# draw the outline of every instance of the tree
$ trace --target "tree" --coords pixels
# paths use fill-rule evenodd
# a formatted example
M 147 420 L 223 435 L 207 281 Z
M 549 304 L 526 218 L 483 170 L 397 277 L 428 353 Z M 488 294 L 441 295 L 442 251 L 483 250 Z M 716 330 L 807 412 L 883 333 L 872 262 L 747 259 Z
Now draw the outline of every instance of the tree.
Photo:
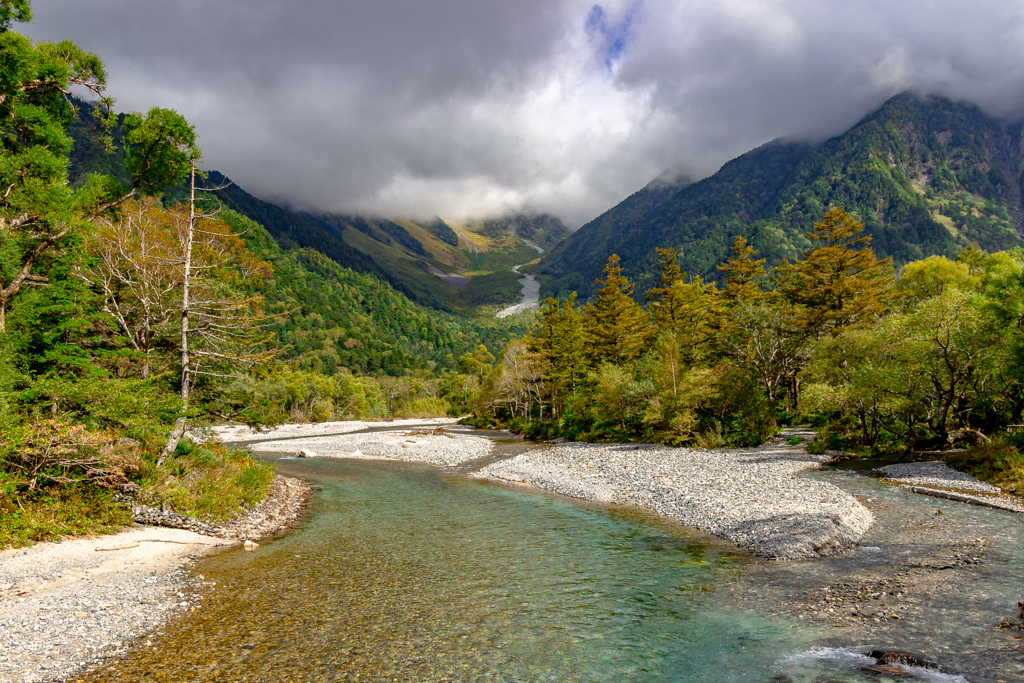
M 724 321 L 720 294 L 714 283 L 706 283 L 698 276 L 688 283 L 685 273 L 681 273 L 676 262 L 677 253 L 671 249 L 658 249 L 661 269 L 661 280 L 658 287 L 650 288 L 646 295 L 650 311 L 658 329 L 669 332 L 671 341 L 685 354 L 684 362 L 692 363 L 707 353 L 715 337 L 721 334 Z M 664 343 L 670 338 L 663 338 Z
M 172 429 L 158 462 L 158 466 L 173 452 L 186 427 L 192 386 L 196 377 L 234 377 L 230 373 L 240 367 L 249 367 L 266 362 L 275 354 L 262 348 L 267 338 L 262 333 L 262 298 L 256 295 L 239 296 L 231 286 L 251 285 L 269 276 L 269 265 L 249 256 L 242 241 L 223 222 L 212 220 L 214 214 L 197 212 L 195 163 L 193 159 L 190 177 L 190 193 L 187 205 L 168 211 L 176 239 L 177 251 L 167 261 L 174 271 L 178 297 L 177 306 L 181 412 Z
M 651 332 L 648 316 L 632 298 L 633 284 L 623 276 L 618 255 L 612 254 L 603 272 L 605 278 L 597 280 L 602 286 L 595 301 L 586 308 L 589 336 L 592 343 L 590 356 L 598 363 L 603 361 L 621 364 L 639 356 Z
M 3 0 L 0 4 L 0 104 L 0 333 L 6 331 L 6 315 L 10 302 L 28 285 L 46 284 L 48 278 L 36 271 L 46 258 L 71 235 L 85 228 L 90 220 L 119 205 L 139 190 L 160 190 L 184 178 L 183 158 L 188 159 L 196 144 L 193 130 L 180 116 L 169 110 L 153 109 L 146 117 L 135 115 L 126 122 L 126 135 L 133 187 L 125 191 L 111 177 L 92 177 L 82 188 L 74 189 L 67 184 L 67 169 L 71 142 L 65 131 L 77 113 L 70 88 L 78 86 L 100 97 L 99 114 L 108 128 L 113 122 L 111 111 L 112 100 L 103 96 L 107 76 L 99 59 L 69 41 L 32 43 L 28 38 L 11 30 L 11 22 L 31 19 L 30 5 L 26 0 Z
M 837 334 L 844 327 L 869 325 L 880 319 L 893 295 L 893 272 L 890 258 L 879 260 L 870 248 L 870 236 L 861 235 L 863 225 L 842 209 L 833 206 L 807 235 L 816 248 L 804 254 L 803 260 L 780 266 L 777 270 L 780 291 L 787 301 L 797 306 L 797 321 L 811 335 Z
M 751 370 L 763 389 L 771 407 L 773 420 L 775 417 L 779 401 L 785 389 L 808 360 L 810 349 L 810 340 L 806 335 L 793 333 L 791 313 L 785 305 L 780 303 L 772 304 L 741 302 L 736 304 L 730 312 L 730 329 L 722 343 L 732 364 Z
M 79 268 L 79 277 L 98 289 L 102 296 L 104 311 L 131 348 L 142 356 L 141 379 L 149 378 L 153 353 L 160 339 L 160 335 L 173 320 L 177 304 L 179 285 L 174 266 L 177 238 L 168 225 L 167 214 L 153 202 L 128 201 L 116 217 L 102 219 L 88 247 L 92 259 Z
M 763 291 L 762 287 L 767 277 L 764 266 L 766 259 L 755 260 L 751 258 L 755 251 L 752 247 L 747 245 L 747 240 L 741 236 L 737 236 L 731 249 L 734 254 L 723 264 L 718 266 L 718 270 L 725 273 L 726 286 L 722 291 L 722 296 L 730 305 L 742 302 L 752 303 L 771 297 L 770 293 Z
M 543 302 L 537 325 L 525 339 L 529 349 L 544 361 L 543 375 L 553 411 L 558 416 L 563 410 L 566 396 L 576 393 L 585 378 L 587 370 L 587 339 L 583 311 L 575 306 L 576 294 L 572 293 L 564 302 L 549 298 Z

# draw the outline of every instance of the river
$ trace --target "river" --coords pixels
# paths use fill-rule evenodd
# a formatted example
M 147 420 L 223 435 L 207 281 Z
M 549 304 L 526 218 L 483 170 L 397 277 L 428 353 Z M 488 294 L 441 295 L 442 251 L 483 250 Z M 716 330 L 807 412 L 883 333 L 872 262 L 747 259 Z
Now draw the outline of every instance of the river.
M 126 656 L 85 678 L 89 681 L 746 681 L 813 682 L 898 680 L 867 669 L 861 653 L 873 647 L 912 649 L 950 668 L 948 673 L 917 671 L 924 681 L 980 681 L 1021 680 L 1021 640 L 993 628 L 1022 595 L 1018 567 L 1024 554 L 1017 515 L 910 495 L 869 479 L 837 472 L 815 473 L 862 497 L 878 522 L 860 547 L 839 558 L 802 562 L 764 562 L 719 540 L 634 509 L 585 504 L 558 496 L 469 479 L 458 471 L 404 463 L 282 458 L 280 472 L 309 479 L 318 491 L 302 525 L 290 534 L 265 542 L 254 553 L 233 549 L 201 560 L 195 570 L 217 585 L 207 589 L 203 608 L 174 620 Z M 891 574 L 922 587 L 924 597 L 910 591 L 900 620 L 851 619 L 832 623 L 812 602 L 825 589 Z M 988 538 L 982 562 L 905 576 L 906 568 L 947 548 L 950 532 Z M 515 442 L 500 442 L 496 458 L 531 446 Z

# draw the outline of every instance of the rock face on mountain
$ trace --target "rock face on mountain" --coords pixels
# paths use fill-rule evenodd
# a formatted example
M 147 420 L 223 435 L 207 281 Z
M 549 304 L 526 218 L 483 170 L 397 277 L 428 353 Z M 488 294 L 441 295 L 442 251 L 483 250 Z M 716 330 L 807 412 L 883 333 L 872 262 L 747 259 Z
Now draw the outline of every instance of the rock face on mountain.
M 1022 245 L 1022 124 L 995 119 L 973 106 L 942 99 L 903 94 L 893 98 L 846 133 L 816 145 L 776 140 L 726 163 L 717 173 L 697 183 L 654 181 L 574 233 L 544 257 L 535 271 L 542 276 L 545 296 L 578 291 L 583 298 L 596 292 L 595 282 L 610 254 L 620 255 L 625 275 L 636 281 L 640 293 L 655 281 L 657 246 L 679 249 L 681 266 L 690 273 L 715 278 L 717 265 L 726 259 L 734 237 L 742 235 L 772 264 L 793 258 L 810 246 L 805 233 L 834 204 L 855 214 L 873 237 L 873 247 L 880 256 L 892 256 L 897 264 L 934 254 L 954 255 L 970 244 L 991 251 Z

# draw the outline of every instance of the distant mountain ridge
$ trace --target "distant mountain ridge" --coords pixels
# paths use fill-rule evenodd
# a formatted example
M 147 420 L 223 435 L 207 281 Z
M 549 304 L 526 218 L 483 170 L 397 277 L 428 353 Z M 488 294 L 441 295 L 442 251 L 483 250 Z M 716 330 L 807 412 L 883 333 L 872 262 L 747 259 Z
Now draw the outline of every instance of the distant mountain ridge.
M 318 251 L 343 267 L 377 276 L 418 304 L 453 313 L 468 312 L 475 306 L 510 302 L 519 296 L 518 276 L 511 275 L 512 267 L 538 258 L 537 248 L 547 252 L 570 231 L 554 216 L 517 214 L 459 224 L 436 218 L 427 221 L 296 211 L 256 198 L 218 171 L 208 171 L 205 186 L 220 188 L 213 193 L 225 206 L 262 225 L 280 246 L 288 251 L 305 248 Z M 121 155 L 108 153 L 100 138 L 100 130 L 90 115 L 91 104 L 79 101 L 80 112 L 68 130 L 74 142 L 69 173 L 72 184 L 81 184 L 90 173 L 108 173 L 124 183 L 128 180 Z M 446 274 L 472 273 L 472 286 L 460 289 L 452 286 Z M 166 193 L 165 203 L 177 202 L 186 194 L 183 186 Z M 115 142 L 121 139 L 120 125 L 113 130 Z
M 626 275 L 637 282 L 640 293 L 655 281 L 657 246 L 678 248 L 682 269 L 714 280 L 736 236 L 742 235 L 772 264 L 793 258 L 809 246 L 805 233 L 832 205 L 839 205 L 863 222 L 879 255 L 892 257 L 897 264 L 935 254 L 954 255 L 970 244 L 991 251 L 1024 245 L 1021 238 L 1024 155 L 1021 124 L 997 120 L 973 106 L 940 98 L 904 94 L 894 97 L 847 132 L 817 145 L 779 141 L 770 142 L 725 164 L 717 173 L 696 183 L 654 181 L 568 237 L 532 269 L 541 276 L 545 295 L 565 295 L 576 290 L 584 298 L 594 295 L 597 279 L 610 253 L 619 254 Z

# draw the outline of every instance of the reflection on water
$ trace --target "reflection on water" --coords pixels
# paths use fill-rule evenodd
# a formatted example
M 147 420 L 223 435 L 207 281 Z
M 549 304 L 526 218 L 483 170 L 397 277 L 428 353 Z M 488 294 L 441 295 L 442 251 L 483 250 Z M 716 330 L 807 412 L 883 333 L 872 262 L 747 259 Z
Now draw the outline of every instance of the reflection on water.
M 793 682 L 893 680 L 845 661 L 841 664 L 800 655 L 820 646 L 842 644 L 831 627 L 784 616 L 766 616 L 751 604 L 736 604 L 745 575 L 771 573 L 772 564 L 753 560 L 724 543 L 634 511 L 585 505 L 559 497 L 484 483 L 425 466 L 373 461 L 281 460 L 281 473 L 308 477 L 319 489 L 303 527 L 250 553 L 235 549 L 202 561 L 196 569 L 217 584 L 201 609 L 168 625 L 152 644 L 89 676 L 87 680 L 178 681 L 789 681 Z

